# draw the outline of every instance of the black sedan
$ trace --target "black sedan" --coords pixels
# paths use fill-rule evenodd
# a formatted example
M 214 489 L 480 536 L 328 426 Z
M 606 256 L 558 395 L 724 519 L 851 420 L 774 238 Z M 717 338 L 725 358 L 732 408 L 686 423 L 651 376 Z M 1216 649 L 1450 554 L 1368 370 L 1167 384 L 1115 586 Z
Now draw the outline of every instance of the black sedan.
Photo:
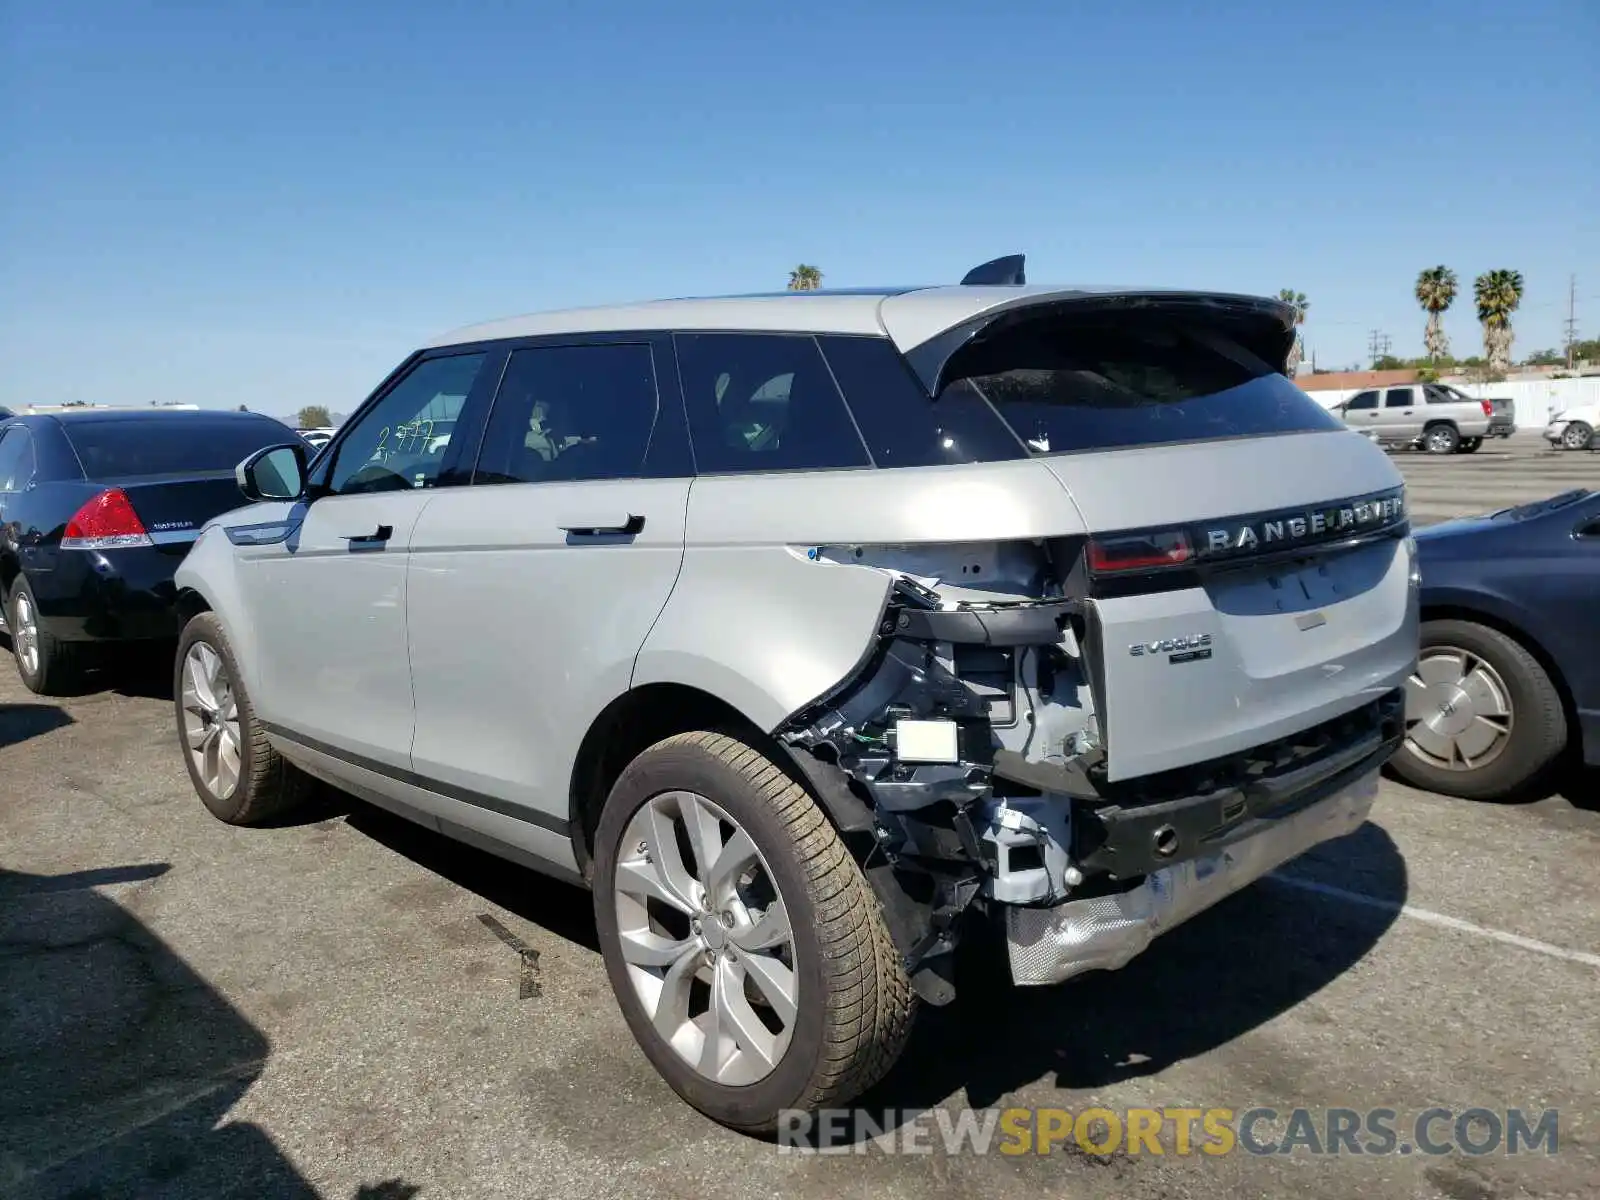
M 23 682 L 33 691 L 50 695 L 72 690 L 103 645 L 176 638 L 178 627 L 172 574 L 207 519 L 244 503 L 233 475 L 236 464 L 259 448 L 292 441 L 292 430 L 269 417 L 245 413 L 175 410 L 88 410 L 0 418 L 0 608 Z
M 1528 793 L 1569 747 L 1590 765 L 1600 765 L 1600 517 L 1600 492 L 1579 490 L 1487 516 L 1441 524 L 1419 532 L 1423 626 L 1419 670 L 1408 686 L 1405 745 L 1392 761 L 1394 772 L 1417 787 L 1473 799 L 1511 799 Z

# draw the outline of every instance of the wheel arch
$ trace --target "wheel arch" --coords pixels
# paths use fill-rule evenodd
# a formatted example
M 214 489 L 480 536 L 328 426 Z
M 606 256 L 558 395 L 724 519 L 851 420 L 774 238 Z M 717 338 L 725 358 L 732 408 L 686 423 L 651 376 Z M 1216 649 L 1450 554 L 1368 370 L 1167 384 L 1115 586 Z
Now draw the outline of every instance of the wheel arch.
M 212 611 L 211 603 L 200 590 L 194 587 L 181 587 L 178 592 L 175 602 L 175 607 L 180 620 L 180 629 L 195 617 L 203 613 Z
M 593 719 L 580 742 L 569 781 L 569 836 L 580 873 L 587 881 L 592 875 L 594 839 L 602 808 L 617 778 L 631 761 L 651 745 L 677 734 L 702 730 L 728 733 L 762 752 L 810 793 L 858 856 L 866 852 L 862 837 L 870 841 L 871 810 L 848 788 L 842 771 L 789 749 L 727 699 L 699 688 L 675 682 L 650 682 L 635 686 L 615 698 Z

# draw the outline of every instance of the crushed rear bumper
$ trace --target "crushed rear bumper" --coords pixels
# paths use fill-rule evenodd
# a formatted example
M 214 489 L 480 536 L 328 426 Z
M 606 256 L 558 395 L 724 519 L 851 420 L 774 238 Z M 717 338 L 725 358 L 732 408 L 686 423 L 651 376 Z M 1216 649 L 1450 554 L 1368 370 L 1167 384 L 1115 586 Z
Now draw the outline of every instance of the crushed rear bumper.
M 1006 907 L 1006 937 L 1013 980 L 1018 985 L 1055 984 L 1092 969 L 1118 969 L 1147 948 L 1154 939 L 1319 843 L 1351 833 L 1365 821 L 1377 793 L 1378 773 L 1376 766 L 1323 799 L 1263 825 L 1250 836 L 1208 854 L 1155 871 L 1130 891 L 1071 901 L 1050 908 Z

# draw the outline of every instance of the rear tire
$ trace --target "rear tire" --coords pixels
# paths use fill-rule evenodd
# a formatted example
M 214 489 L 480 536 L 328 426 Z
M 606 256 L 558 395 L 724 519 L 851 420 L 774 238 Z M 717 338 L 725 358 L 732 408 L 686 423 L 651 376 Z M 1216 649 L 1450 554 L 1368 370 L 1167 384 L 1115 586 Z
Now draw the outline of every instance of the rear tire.
M 46 629 L 35 598 L 25 576 L 19 574 L 15 582 L 6 612 L 6 626 L 9 631 L 13 653 L 22 683 L 33 693 L 46 696 L 67 696 L 81 690 L 89 650 L 84 644 L 60 640 Z
M 1567 744 L 1567 724 L 1560 695 L 1545 669 L 1521 643 L 1497 629 L 1464 620 L 1427 620 L 1422 627 L 1419 672 L 1407 685 L 1406 740 L 1390 762 L 1396 774 L 1416 787 L 1471 800 L 1512 800 L 1527 794 L 1556 762 Z M 1446 681 L 1460 662 L 1465 677 L 1459 686 Z M 1505 734 L 1489 745 L 1483 739 L 1498 728 Z M 1478 765 L 1467 766 L 1462 760 L 1461 747 L 1467 746 L 1465 758 Z
M 201 801 L 214 816 L 231 825 L 248 825 L 265 821 L 298 807 L 310 796 L 315 782 L 283 759 L 270 745 L 253 709 L 230 645 L 217 617 L 207 611 L 191 619 L 182 632 L 175 660 L 173 689 L 178 740 L 193 785 Z
M 1594 436 L 1594 430 L 1584 421 L 1573 421 L 1564 429 L 1561 438 L 1561 444 L 1563 448 L 1571 450 L 1586 450 L 1592 448 Z
M 1441 423 L 1429 427 L 1423 432 L 1423 446 L 1429 453 L 1439 455 L 1448 455 L 1456 452 L 1461 441 L 1459 433 L 1455 426 L 1447 423 Z
M 635 1039 L 664 1079 L 688 1103 L 723 1125 L 751 1133 L 771 1133 L 784 1109 L 811 1111 L 845 1105 L 888 1072 L 905 1046 L 917 1004 L 871 888 L 825 815 L 801 786 L 752 746 L 723 734 L 698 731 L 668 738 L 640 754 L 621 775 L 606 802 L 596 834 L 594 898 L 600 945 L 613 989 Z M 785 939 L 769 946 L 762 933 L 775 912 L 787 917 Z M 740 846 L 737 874 L 712 868 Z M 668 891 L 639 879 L 676 881 Z
M 1459 453 L 1470 454 L 1476 452 L 1481 446 L 1484 441 L 1481 437 L 1464 438 L 1460 443 L 1459 448 Z

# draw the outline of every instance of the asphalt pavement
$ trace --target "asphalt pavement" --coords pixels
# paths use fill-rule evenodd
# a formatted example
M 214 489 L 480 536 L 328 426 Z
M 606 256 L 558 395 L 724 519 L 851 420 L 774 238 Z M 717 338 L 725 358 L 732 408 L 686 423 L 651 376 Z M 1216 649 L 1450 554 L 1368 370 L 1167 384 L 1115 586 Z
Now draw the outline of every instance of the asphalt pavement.
M 1600 778 L 1568 771 L 1548 798 L 1517 806 L 1471 805 L 1385 782 L 1370 822 L 1199 917 L 1126 968 L 1052 989 L 1011 990 L 967 961 L 956 1005 L 926 1014 L 899 1069 L 863 1102 L 867 1109 L 1223 1109 L 1396 1110 L 1400 1126 L 1427 1108 L 1558 1111 L 1556 1153 L 1266 1154 L 1089 1153 L 1070 1139 L 1052 1155 L 911 1151 L 891 1133 L 841 1156 L 791 1152 L 720 1129 L 678 1101 L 635 1047 L 613 1002 L 597 952 L 590 898 L 331 793 L 312 814 L 271 829 L 231 829 L 209 818 L 192 794 L 175 742 L 170 695 L 150 672 L 128 671 L 62 703 L 30 696 L 0 663 L 0 1197 L 362 1197 L 374 1200 L 528 1196 L 793 1197 L 1442 1197 L 1458 1200 L 1600 1195 Z M 1521 438 L 1447 461 L 1400 453 L 1416 518 L 1436 521 L 1600 483 L 1600 455 L 1554 455 Z M 1282 1123 L 1264 1122 L 1259 1136 L 1270 1146 Z

